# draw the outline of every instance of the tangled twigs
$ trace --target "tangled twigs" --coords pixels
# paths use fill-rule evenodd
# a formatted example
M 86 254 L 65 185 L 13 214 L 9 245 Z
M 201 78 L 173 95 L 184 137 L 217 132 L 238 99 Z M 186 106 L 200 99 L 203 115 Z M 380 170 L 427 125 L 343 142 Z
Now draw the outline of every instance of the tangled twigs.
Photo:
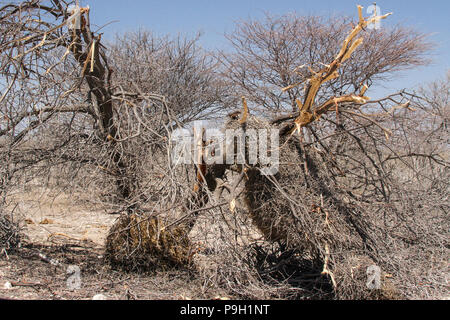
M 393 286 L 414 296 L 425 291 L 414 283 L 432 283 L 438 291 L 444 289 L 448 242 L 448 178 L 448 85 L 437 86 L 427 98 L 404 91 L 370 102 L 368 87 L 391 76 L 393 71 L 423 65 L 429 48 L 423 34 L 404 28 L 367 31 L 363 39 L 359 36 L 369 24 L 387 16 L 364 19 L 360 6 L 356 26 L 348 19 L 287 16 L 240 24 L 229 38 L 236 52 L 215 58 L 198 48 L 197 39 L 158 38 L 146 32 L 128 33 L 118 37 L 106 51 L 99 34 L 91 30 L 88 10 L 79 9 L 80 22 L 68 27 L 69 14 L 63 1 L 33 1 L 0 8 L 2 33 L 0 67 L 0 199 L 21 202 L 10 194 L 33 193 L 36 186 L 63 192 L 101 210 L 122 214 L 110 231 L 107 242 L 107 259 L 114 266 L 143 269 L 199 266 L 201 281 L 212 287 L 241 298 L 373 298 L 366 286 L 366 268 L 375 265 L 392 275 Z M 192 143 L 192 121 L 222 117 L 242 102 L 243 110 L 231 114 L 222 129 L 245 134 L 245 151 L 231 155 L 235 163 L 207 165 L 203 153 L 215 145 L 203 130 L 196 130 L 199 144 Z M 279 169 L 273 176 L 264 176 L 262 158 L 250 162 L 250 150 L 263 140 L 250 137 L 257 130 L 277 132 L 281 145 L 269 147 L 266 153 L 277 154 Z M 181 140 L 185 142 L 183 150 L 173 147 Z M 14 248 L 14 237 L 5 239 Z M 235 159 L 244 154 L 244 163 Z M 291 114 L 270 120 L 286 112 Z M 49 263 L 49 257 L 39 258 Z
M 21 232 L 19 226 L 13 221 L 3 213 L 0 213 L 0 247 L 1 251 L 6 253 L 10 250 L 12 250 L 16 248 L 20 245 L 21 241 Z

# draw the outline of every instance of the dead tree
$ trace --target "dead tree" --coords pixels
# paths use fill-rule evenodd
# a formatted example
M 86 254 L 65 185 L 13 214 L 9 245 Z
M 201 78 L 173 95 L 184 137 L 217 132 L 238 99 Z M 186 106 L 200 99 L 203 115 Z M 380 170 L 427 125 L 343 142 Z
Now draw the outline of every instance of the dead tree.
M 157 182 L 150 187 L 145 176 L 154 174 L 149 170 L 156 164 L 151 158 L 153 152 L 157 153 L 154 158 L 165 158 L 169 134 L 183 123 L 202 117 L 226 102 L 225 87 L 213 70 L 215 64 L 197 44 L 197 38 L 189 40 L 180 37 L 174 40 L 165 37 L 159 39 L 148 33 L 127 34 L 125 39 L 118 39 L 109 52 L 102 43 L 101 34 L 91 31 L 90 8 L 80 8 L 72 2 L 54 1 L 30 1 L 1 7 L 2 40 L 1 44 L 2 56 L 1 67 L 5 85 L 2 91 L 2 125 L 0 129 L 0 137 L 9 141 L 10 153 L 5 149 L 5 156 L 12 153 L 19 161 L 19 143 L 26 144 L 31 139 L 35 145 L 44 134 L 51 147 L 29 149 L 34 164 L 52 161 L 59 164 L 73 163 L 80 167 L 90 167 L 112 180 L 116 186 L 103 185 L 101 193 L 113 195 L 114 202 L 108 205 L 118 205 L 118 211 L 129 211 L 155 197 Z M 134 52 L 135 61 L 130 61 L 130 50 Z M 21 91 L 22 100 L 17 103 L 17 93 Z M 5 172 L 5 179 L 10 179 L 12 172 Z M 156 179 L 165 180 L 167 171 Z M 159 43 L 153 48 L 151 43 Z
M 236 28 L 226 36 L 232 48 L 231 52 L 224 52 L 220 56 L 224 65 L 223 76 L 234 84 L 236 93 L 246 96 L 254 113 L 269 118 L 277 117 L 284 113 L 298 111 L 296 100 L 305 98 L 304 85 L 294 87 L 280 95 L 280 89 L 299 83 L 305 84 L 317 71 L 323 69 L 325 63 L 331 62 L 342 47 L 342 43 L 355 25 L 353 17 L 336 17 L 304 16 L 293 13 L 279 16 L 268 14 L 260 20 L 244 20 L 237 23 Z M 353 54 L 353 58 L 341 65 L 339 78 L 331 79 L 322 85 L 316 96 L 318 103 L 322 103 L 330 97 L 358 91 L 364 83 L 369 86 L 391 79 L 396 72 L 429 63 L 427 55 L 432 45 L 427 39 L 426 35 L 410 28 L 402 26 L 391 27 L 385 26 L 378 30 L 364 29 L 364 41 Z
M 385 242 L 385 238 L 399 246 L 408 238 L 415 238 L 417 224 L 407 223 L 403 205 L 406 189 L 400 192 L 398 172 L 393 168 L 400 166 L 415 171 L 409 161 L 423 157 L 434 163 L 448 174 L 448 162 L 443 154 L 433 151 L 424 153 L 406 152 L 401 145 L 409 145 L 414 137 L 404 126 L 410 114 L 425 112 L 422 98 L 403 91 L 375 101 L 366 96 L 372 81 L 357 83 L 348 93 L 330 90 L 329 84 L 339 85 L 340 79 L 348 76 L 345 72 L 355 52 L 363 46 L 364 40 L 360 35 L 369 24 L 389 16 L 362 18 L 362 7 L 358 6 L 359 20 L 344 40 L 342 46 L 331 62 L 319 61 L 320 69 L 305 65 L 295 69 L 302 81 L 297 81 L 293 84 L 285 83 L 284 93 L 295 92 L 286 101 L 293 102 L 296 110 L 290 114 L 276 117 L 257 118 L 248 114 L 248 107 L 244 102 L 244 111 L 231 114 L 227 128 L 265 128 L 276 127 L 280 129 L 280 174 L 271 177 L 263 176 L 258 165 L 228 166 L 226 172 L 237 170 L 239 175 L 226 186 L 232 196 L 228 199 L 231 212 L 235 211 L 238 198 L 242 199 L 243 209 L 266 240 L 279 242 L 284 255 L 291 248 L 310 261 L 320 261 L 322 266 L 320 276 L 327 278 L 335 294 L 340 297 L 369 297 L 368 292 L 354 287 L 353 271 L 349 265 L 355 264 L 355 277 L 359 277 L 370 264 L 378 264 L 390 272 L 397 270 L 400 274 L 405 275 L 393 261 L 393 252 Z M 237 88 L 242 85 L 254 102 L 259 102 L 258 89 L 264 90 L 263 95 L 267 95 L 267 90 L 251 86 L 265 80 L 256 76 L 253 80 L 244 77 L 254 74 L 242 72 L 240 79 L 238 72 L 246 68 L 230 58 L 230 77 L 236 76 Z M 425 174 L 417 172 L 422 178 L 430 182 L 435 181 L 440 191 L 443 185 L 432 177 L 434 169 Z M 399 292 L 385 287 L 377 298 L 395 296 Z M 389 225 L 395 220 L 408 237 L 399 236 Z M 247 30 L 247 37 L 268 35 L 257 33 L 252 24 Z M 263 109 L 255 107 L 257 114 L 264 110 L 270 113 L 268 105 L 272 102 L 268 96 Z M 414 52 L 405 52 L 411 64 L 415 64 Z M 242 53 L 265 55 L 259 51 L 245 51 L 245 47 Z M 287 263 L 282 259 L 273 264 L 273 268 Z M 436 207 L 432 210 L 442 219 L 442 212 Z M 303 77 L 303 68 L 308 68 L 309 77 Z M 262 254 L 263 264 L 269 255 Z M 416 49 L 421 53 L 423 48 L 420 44 Z M 267 59 L 268 64 L 278 62 Z M 245 46 L 248 42 L 243 42 L 237 44 Z M 441 198 L 438 202 L 442 204 L 445 200 Z M 304 280 L 301 272 L 298 277 Z M 326 96 L 327 92 L 336 93 Z

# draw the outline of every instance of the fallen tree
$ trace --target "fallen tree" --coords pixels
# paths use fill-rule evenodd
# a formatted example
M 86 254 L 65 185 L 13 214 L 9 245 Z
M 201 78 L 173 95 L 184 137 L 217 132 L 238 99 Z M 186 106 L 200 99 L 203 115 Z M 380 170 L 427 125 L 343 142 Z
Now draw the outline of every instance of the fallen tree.
M 404 38 L 404 33 L 394 33 L 384 42 L 386 51 L 393 52 L 400 43 L 399 60 L 378 60 L 377 42 L 371 42 L 370 62 L 354 77 L 359 61 L 351 60 L 366 43 L 360 35 L 369 24 L 384 17 L 363 18 L 359 7 L 359 20 L 336 50 L 322 48 L 329 59 L 289 70 L 277 61 L 274 65 L 282 74 L 298 74 L 277 84 L 237 77 L 232 85 L 214 77 L 216 65 L 196 58 L 195 41 L 175 44 L 161 41 L 163 50 L 145 33 L 120 40 L 110 57 L 102 44 L 101 35 L 90 30 L 89 8 L 72 7 L 62 1 L 29 1 L 2 7 L 0 21 L 3 32 L 0 40 L 2 85 L 0 134 L 1 160 L 1 195 L 4 203 L 11 188 L 43 176 L 62 176 L 68 170 L 65 186 L 71 193 L 78 184 L 85 193 L 110 197 L 106 204 L 109 211 L 123 214 L 110 231 L 106 245 L 106 259 L 112 266 L 131 270 L 194 266 L 197 275 L 205 279 L 205 290 L 219 289 L 241 298 L 323 298 L 344 299 L 414 297 L 420 278 L 433 279 L 437 292 L 445 287 L 439 273 L 448 254 L 447 220 L 448 200 L 448 102 L 439 102 L 403 91 L 375 101 L 367 97 L 372 82 L 389 70 L 422 64 L 427 47 L 422 35 Z M 279 170 L 275 175 L 263 175 L 260 163 L 206 164 L 203 159 L 209 147 L 207 139 L 194 147 L 200 151 L 200 161 L 195 165 L 175 166 L 170 156 L 173 146 L 170 138 L 176 129 L 210 111 L 228 107 L 232 95 L 216 88 L 231 88 L 246 95 L 244 110 L 229 114 L 225 128 L 246 131 L 252 129 L 279 130 L 280 149 Z M 226 66 L 230 76 L 239 75 L 247 67 L 239 59 Z M 433 275 L 422 275 L 431 258 L 436 271 Z M 379 279 L 369 284 L 367 274 L 371 269 Z M 271 75 L 262 65 L 247 69 Z M 131 51 L 139 62 L 133 66 L 127 53 Z M 255 59 L 273 65 L 270 59 Z M 346 29 L 334 30 L 342 36 Z M 143 44 L 143 56 L 137 44 Z M 265 41 L 270 45 L 283 42 Z M 190 85 L 178 90 L 184 82 Z M 190 108 L 182 105 L 188 99 Z
M 358 35 L 370 24 L 390 16 L 363 18 L 362 7 L 358 6 L 359 21 L 346 38 L 337 56 L 329 63 L 320 63 L 324 67 L 317 71 L 304 65 L 296 69 L 309 68 L 311 77 L 282 89 L 287 92 L 303 85 L 304 99 L 294 99 L 298 111 L 289 115 L 266 119 L 250 116 L 247 104 L 244 98 L 244 111 L 231 113 L 225 129 L 240 129 L 244 137 L 248 130 L 278 128 L 280 133 L 280 160 L 278 173 L 272 176 L 264 174 L 261 164 L 248 161 L 244 164 L 215 165 L 204 169 L 202 182 L 213 203 L 221 203 L 224 192 L 217 192 L 217 187 L 225 191 L 234 227 L 227 223 L 236 239 L 228 236 L 229 248 L 222 251 L 224 270 L 219 262 L 216 267 L 234 291 L 246 296 L 252 290 L 246 290 L 241 281 L 249 288 L 253 287 L 255 297 L 269 290 L 255 284 L 261 279 L 280 286 L 279 294 L 297 294 L 304 297 L 332 297 L 340 299 L 393 299 L 405 297 L 406 292 L 402 288 L 412 269 L 395 256 L 401 252 L 418 253 L 423 249 L 422 234 L 428 234 L 432 240 L 426 252 L 434 252 L 445 260 L 443 252 L 437 253 L 445 241 L 442 234 L 436 231 L 431 221 L 435 219 L 445 224 L 446 198 L 435 199 L 433 195 L 448 193 L 448 184 L 445 180 L 448 175 L 448 148 L 436 141 L 434 150 L 423 153 L 412 151 L 420 146 L 412 145 L 417 137 L 407 123 L 411 113 L 425 124 L 446 122 L 440 115 L 430 122 L 430 111 L 421 97 L 403 91 L 373 102 L 366 94 L 370 84 L 362 83 L 351 93 L 317 99 L 318 92 L 332 80 L 339 81 L 342 66 L 363 43 L 364 39 Z M 369 270 L 377 270 L 378 284 L 374 286 L 370 283 Z M 428 166 L 418 171 L 416 161 L 428 161 Z M 250 240 L 256 233 L 264 240 L 262 244 Z M 426 264 L 427 257 L 423 257 L 413 265 Z M 249 140 L 246 145 L 246 151 L 258 141 Z M 225 260 L 234 262 L 231 270 Z M 424 197 L 415 198 L 422 193 L 429 193 Z M 411 150 L 404 150 L 404 145 L 408 145 Z M 441 108 L 448 108 L 448 104 L 443 104 Z M 248 227 L 250 222 L 256 229 Z M 428 211 L 420 210 L 426 206 Z

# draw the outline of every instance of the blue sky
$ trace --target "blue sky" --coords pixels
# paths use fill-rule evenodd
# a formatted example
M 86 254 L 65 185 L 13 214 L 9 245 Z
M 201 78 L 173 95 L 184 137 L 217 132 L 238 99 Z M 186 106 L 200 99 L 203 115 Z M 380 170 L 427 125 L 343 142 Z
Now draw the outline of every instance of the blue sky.
M 342 0 L 338 1 L 326 0 L 229 0 L 225 1 L 209 0 L 192 0 L 188 1 L 174 0 L 165 1 L 157 0 L 152 1 L 146 0 L 80 0 L 81 5 L 89 4 L 91 8 L 91 20 L 95 25 L 102 26 L 108 23 L 113 22 L 102 29 L 105 37 L 111 39 L 118 32 L 135 30 L 142 27 L 159 34 L 181 34 L 194 35 L 200 30 L 203 34 L 200 43 L 207 49 L 226 49 L 227 43 L 223 35 L 233 30 L 235 21 L 242 19 L 263 17 L 265 12 L 280 14 L 295 12 L 299 14 L 332 15 L 340 14 L 357 16 L 356 5 L 360 4 L 367 8 L 374 2 L 363 0 Z M 383 13 L 391 12 L 395 14 L 384 21 L 383 25 L 401 24 L 413 27 L 420 31 L 431 34 L 430 39 L 438 45 L 433 53 L 433 64 L 416 70 L 403 72 L 396 80 L 382 85 L 373 95 L 377 96 L 406 87 L 410 88 L 443 77 L 450 68 L 450 17 L 450 2 L 443 0 L 391 0 L 377 2 Z

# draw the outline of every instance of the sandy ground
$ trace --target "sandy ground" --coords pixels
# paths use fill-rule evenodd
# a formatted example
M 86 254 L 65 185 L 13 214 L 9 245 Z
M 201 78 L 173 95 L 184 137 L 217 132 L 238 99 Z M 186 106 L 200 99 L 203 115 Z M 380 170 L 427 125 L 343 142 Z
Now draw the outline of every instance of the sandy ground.
M 118 215 L 113 215 L 101 210 L 89 210 L 88 205 L 84 205 L 75 203 L 64 193 L 49 195 L 43 192 L 35 191 L 20 195 L 20 199 L 15 199 L 16 206 L 14 210 L 16 217 L 25 223 L 25 232 L 29 238 L 29 242 L 49 245 L 55 243 L 54 238 L 66 238 L 70 240 L 77 240 L 89 242 L 96 246 L 103 246 L 108 231 L 116 219 Z
M 90 299 L 98 294 L 103 294 L 108 299 L 116 300 L 133 299 L 212 299 L 219 295 L 205 284 L 197 283 L 190 271 L 176 270 L 150 274 L 131 274 L 110 269 L 103 261 L 103 250 L 107 232 L 118 216 L 99 210 L 88 210 L 82 205 L 73 204 L 65 194 L 49 197 L 36 191 L 25 195 L 22 193 L 14 208 L 15 216 L 22 220 L 27 238 L 22 248 L 16 252 L 4 253 L 0 256 L 0 299 L 70 299 Z

